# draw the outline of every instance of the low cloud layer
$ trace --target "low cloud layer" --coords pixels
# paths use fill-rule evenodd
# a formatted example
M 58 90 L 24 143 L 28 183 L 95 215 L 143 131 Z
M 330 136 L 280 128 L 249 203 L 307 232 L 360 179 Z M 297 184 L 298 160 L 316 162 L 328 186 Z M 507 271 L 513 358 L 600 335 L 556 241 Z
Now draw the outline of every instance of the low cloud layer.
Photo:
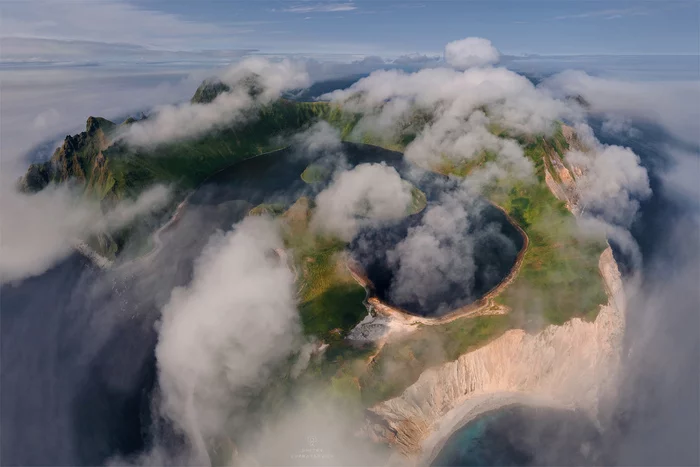
M 395 271 L 391 286 L 390 295 L 394 303 L 403 303 L 418 302 L 423 309 L 441 297 L 454 297 L 453 288 L 462 290 L 461 299 L 465 298 L 473 284 L 476 267 L 474 260 L 474 239 L 469 233 L 470 224 L 468 217 L 469 204 L 459 197 L 450 195 L 443 197 L 440 204 L 428 208 L 420 225 L 409 230 L 408 235 L 392 250 L 386 252 L 389 262 Z M 428 310 L 438 315 L 443 310 Z M 450 306 L 448 302 L 441 306 Z
M 551 134 L 556 121 L 565 118 L 580 122 L 584 116 L 580 109 L 568 102 L 553 97 L 549 92 L 536 87 L 526 78 L 504 68 L 484 68 L 472 66 L 463 71 L 447 68 L 430 68 L 411 73 L 395 70 L 375 72 L 344 90 L 332 92 L 324 97 L 342 105 L 349 110 L 364 113 L 357 127 L 359 133 L 369 133 L 381 139 L 385 135 L 396 136 L 403 131 L 418 133 L 417 138 L 406 147 L 406 158 L 421 166 L 434 168 L 447 161 L 458 164 L 471 161 L 483 155 L 485 151 L 496 153 L 499 161 L 510 167 L 510 175 L 530 175 L 518 144 L 506 135 L 494 136 L 494 129 L 504 129 L 510 134 Z
M 12 183 L 4 183 L 0 206 L 2 217 L 0 225 L 0 282 L 4 283 L 39 275 L 70 254 L 77 243 L 85 240 L 92 235 L 113 232 L 128 225 L 138 217 L 163 207 L 169 201 L 170 191 L 162 186 L 155 186 L 141 194 L 135 201 L 121 201 L 104 213 L 98 202 L 87 199 L 78 191 L 74 191 L 68 186 L 51 186 L 37 193 L 29 195 L 20 193 L 11 188 Z
M 488 39 L 476 37 L 470 37 L 464 39 L 458 40 L 448 43 L 445 47 L 445 61 L 451 66 L 457 69 L 465 69 L 477 66 L 482 66 L 494 64 L 498 62 L 500 57 L 500 53 L 492 44 Z
M 214 236 L 196 263 L 191 285 L 174 290 L 168 304 L 163 308 L 157 350 L 160 389 L 162 393 L 161 412 L 189 437 L 197 462 L 208 462 L 207 443 L 230 432 L 234 427 L 245 422 L 241 415 L 247 404 L 268 382 L 274 366 L 284 361 L 296 347 L 299 337 L 299 327 L 294 286 L 294 275 L 274 250 L 284 247 L 275 223 L 265 217 L 248 217 L 228 233 Z
M 247 113 L 257 106 L 268 104 L 279 97 L 283 91 L 303 87 L 309 85 L 309 75 L 299 63 L 286 60 L 274 62 L 258 57 L 246 59 L 221 73 L 218 78 L 231 87 L 231 91 L 222 93 L 209 103 L 189 103 L 167 106 L 156 109 L 155 115 L 147 120 L 130 125 L 122 136 L 131 144 L 138 146 L 149 146 L 199 136 L 211 130 L 231 125 L 253 117 Z M 254 80 L 255 92 L 249 92 L 247 80 Z
M 629 228 L 638 212 L 641 200 L 646 199 L 652 194 L 646 169 L 640 165 L 640 158 L 629 148 L 612 145 L 602 145 L 598 144 L 590 153 L 584 153 L 580 151 L 570 151 L 565 156 L 566 160 L 571 164 L 583 170 L 583 174 L 577 180 L 576 186 L 580 199 L 580 206 L 584 214 L 591 214 L 604 219 L 608 222 Z
M 147 70 L 123 69 L 116 72 L 110 69 L 84 67 L 68 69 L 3 70 L 1 87 L 3 102 L 0 109 L 2 150 L 0 166 L 4 175 L 9 177 L 18 177 L 26 170 L 28 162 L 25 154 L 38 144 L 45 143 L 39 152 L 31 154 L 31 162 L 47 160 L 66 135 L 84 131 L 86 119 L 90 116 L 99 116 L 118 121 L 133 112 L 146 110 L 155 105 L 162 105 L 189 99 L 198 85 L 210 73 L 197 70 L 176 70 L 166 67 Z
M 352 240 L 359 228 L 401 218 L 407 214 L 412 198 L 410 183 L 403 180 L 395 169 L 384 164 L 360 164 L 351 170 L 337 173 L 329 187 L 316 196 L 316 206 L 312 220 L 312 225 L 317 231 L 337 236 L 347 241 Z
M 336 152 L 340 151 L 342 147 L 340 132 L 325 121 L 319 121 L 311 126 L 306 130 L 299 133 L 295 134 L 292 140 L 292 144 L 299 150 L 311 156 L 315 156 L 321 153 Z
M 595 114 L 623 121 L 630 118 L 642 123 L 647 122 L 658 123 L 669 133 L 686 141 L 698 144 L 698 132 L 697 123 L 700 119 L 700 108 L 697 104 L 700 99 L 700 86 L 697 81 L 651 82 L 629 81 L 595 77 L 581 71 L 569 70 L 558 74 L 545 81 L 544 86 L 549 89 L 556 95 L 561 97 L 580 95 L 590 104 L 590 111 Z

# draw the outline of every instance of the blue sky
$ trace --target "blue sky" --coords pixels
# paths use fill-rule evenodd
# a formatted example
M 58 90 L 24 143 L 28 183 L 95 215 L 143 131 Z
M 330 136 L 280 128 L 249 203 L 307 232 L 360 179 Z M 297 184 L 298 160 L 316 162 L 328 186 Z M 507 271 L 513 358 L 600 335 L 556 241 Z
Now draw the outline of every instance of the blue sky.
M 540 1 L 518 0 L 462 1 L 419 0 L 411 1 L 376 0 L 372 1 L 276 1 L 178 0 L 4 0 L 0 6 L 3 36 L 57 40 L 80 40 L 101 43 L 124 43 L 161 50 L 179 51 L 257 49 L 262 53 L 343 54 L 394 56 L 411 53 L 441 53 L 446 42 L 469 36 L 487 37 L 503 54 L 698 54 L 700 46 L 700 3 L 696 1 Z

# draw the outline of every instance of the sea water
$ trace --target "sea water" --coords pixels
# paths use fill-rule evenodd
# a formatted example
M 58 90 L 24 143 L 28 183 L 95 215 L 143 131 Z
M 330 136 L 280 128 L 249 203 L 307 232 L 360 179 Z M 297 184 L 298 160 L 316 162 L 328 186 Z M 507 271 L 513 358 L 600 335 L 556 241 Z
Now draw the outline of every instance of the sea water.
M 583 415 L 575 411 L 519 405 L 515 405 L 485 413 L 471 421 L 451 435 L 430 465 L 437 466 L 517 466 L 540 465 L 596 465 L 601 463 L 600 436 L 594 425 Z

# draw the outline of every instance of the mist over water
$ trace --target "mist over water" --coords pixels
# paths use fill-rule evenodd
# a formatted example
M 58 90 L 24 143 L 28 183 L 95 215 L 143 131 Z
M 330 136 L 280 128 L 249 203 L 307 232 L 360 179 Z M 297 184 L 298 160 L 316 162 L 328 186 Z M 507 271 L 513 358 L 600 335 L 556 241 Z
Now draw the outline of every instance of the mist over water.
M 406 238 L 410 231 L 424 222 L 424 211 L 387 226 L 363 229 L 352 242 L 349 248 L 353 256 L 357 258 L 373 285 L 372 293 L 385 302 L 399 307 L 413 314 L 424 316 L 438 316 L 474 302 L 497 286 L 509 273 L 515 264 L 518 254 L 522 248 L 524 240 L 519 231 L 511 224 L 503 213 L 482 199 L 470 208 L 470 221 L 467 229 L 462 234 L 464 238 L 475 238 L 473 254 L 474 268 L 473 275 L 465 274 L 461 281 L 450 284 L 447 290 L 438 290 L 424 297 L 398 297 L 393 293 L 398 281 L 396 264 L 391 262 L 387 253 L 393 250 Z
M 700 283 L 698 223 L 698 199 L 687 192 L 689 174 L 682 171 L 697 169 L 699 148 L 670 135 L 659 126 L 640 121 L 632 122 L 639 131 L 634 137 L 604 132 L 601 120 L 591 124 L 603 143 L 629 145 L 640 157 L 643 165 L 648 171 L 654 196 L 642 203 L 639 214 L 630 230 L 642 252 L 642 271 L 635 271 L 629 258 L 611 241 L 616 260 L 627 277 L 641 273 L 642 281 L 637 288 L 629 289 L 621 381 L 616 393 L 603 402 L 600 431 L 580 414 L 528 407 L 508 407 L 484 414 L 452 434 L 432 465 L 696 465 L 700 459 L 700 374 L 696 363 L 700 360 L 700 315 L 700 296 L 692 284 Z M 678 151 L 688 156 L 685 167 Z
M 148 395 L 154 380 L 153 347 L 157 338 L 153 326 L 156 314 L 131 308 L 126 312 L 121 308 L 126 298 L 121 289 L 124 284 L 97 290 L 105 275 L 76 254 L 39 277 L 29 279 L 17 286 L 5 285 L 0 292 L 2 351 L 0 355 L 2 392 L 0 396 L 2 413 L 2 464 L 7 465 L 55 465 L 100 464 L 116 452 L 127 454 L 143 448 L 142 427 L 150 413 Z
M 605 460 L 600 457 L 601 447 L 600 434 L 593 424 L 585 415 L 568 410 L 548 408 L 539 408 L 522 405 L 514 405 L 483 414 L 452 434 L 431 464 L 435 466 L 475 466 L 492 465 L 496 466 L 517 465 L 525 466 L 534 465 L 605 465 Z
M 153 409 L 156 386 L 155 346 L 158 340 L 157 321 L 174 288 L 188 284 L 192 280 L 193 264 L 213 233 L 219 230 L 228 231 L 257 204 L 264 202 L 283 202 L 290 204 L 301 194 L 314 194 L 322 188 L 306 185 L 299 176 L 310 161 L 293 157 L 291 151 L 282 151 L 248 160 L 214 177 L 193 195 L 183 215 L 173 227 L 161 233 L 162 248 L 145 260 L 128 261 L 106 271 L 98 269 L 80 255 L 74 254 L 42 275 L 2 286 L 0 293 L 1 370 L 0 417 L 3 436 L 0 462 L 4 465 L 100 465 L 112 459 L 132 459 L 156 444 L 176 452 L 183 449 L 183 441 Z M 401 154 L 347 145 L 350 160 L 364 162 L 387 158 L 401 164 Z
M 82 256 L 74 254 L 45 273 L 17 284 L 5 284 L 0 291 L 1 372 L 0 417 L 3 436 L 0 462 L 4 465 L 100 465 L 116 457 L 128 459 L 148 449 L 151 444 L 173 444 L 172 449 L 181 449 L 182 441 L 176 436 L 166 420 L 153 419 L 153 396 L 156 383 L 155 347 L 158 340 L 157 320 L 174 287 L 186 284 L 191 280 L 194 259 L 199 255 L 210 235 L 218 229 L 228 229 L 251 209 L 249 203 L 229 202 L 218 206 L 195 206 L 187 210 L 175 227 L 160 235 L 164 246 L 155 256 L 147 260 L 127 263 L 106 271 L 98 269 Z M 161 427 L 156 431 L 151 429 L 153 422 Z

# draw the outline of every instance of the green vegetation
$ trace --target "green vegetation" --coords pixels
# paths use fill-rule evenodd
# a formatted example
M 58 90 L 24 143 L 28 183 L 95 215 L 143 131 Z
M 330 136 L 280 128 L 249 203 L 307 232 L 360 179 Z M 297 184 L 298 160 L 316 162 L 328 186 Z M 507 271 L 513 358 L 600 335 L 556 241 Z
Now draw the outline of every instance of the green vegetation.
M 309 222 L 313 205 L 307 198 L 301 198 L 282 215 L 285 227 L 285 244 L 292 252 L 297 274 L 300 303 L 300 313 L 305 332 L 310 335 L 314 335 L 329 343 L 341 340 L 354 325 L 358 323 L 367 312 L 363 304 L 366 292 L 352 277 L 344 264 L 343 255 L 346 243 L 336 238 L 317 234 L 310 229 Z
M 345 243 L 335 238 L 319 235 L 308 228 L 314 202 L 303 197 L 286 210 L 281 204 L 262 204 L 250 210 L 250 214 L 279 216 L 285 223 L 285 244 L 291 252 L 297 275 L 301 318 L 305 332 L 330 344 L 323 358 L 313 361 L 307 373 L 327 381 L 330 393 L 340 398 L 370 404 L 398 395 L 427 368 L 456 359 L 459 355 L 483 345 L 513 327 L 536 330 L 549 323 L 560 324 L 576 316 L 592 320 L 606 297 L 598 269 L 598 258 L 605 245 L 604 239 L 592 240 L 578 237 L 574 219 L 563 203 L 554 197 L 543 180 L 547 169 L 557 182 L 562 180 L 555 166 L 568 148 L 560 126 L 551 137 L 519 138 L 527 156 L 535 166 L 537 181 L 509 183 L 508 188 L 492 187 L 484 195 L 504 209 L 525 231 L 530 242 L 517 277 L 496 300 L 512 309 L 510 314 L 458 319 L 446 324 L 425 326 L 402 339 L 390 341 L 368 362 L 377 349 L 352 347 L 343 339 L 352 327 L 366 315 L 364 289 L 353 280 L 343 261 Z M 286 137 L 322 119 L 339 129 L 343 140 L 368 143 L 401 152 L 433 118 L 430 109 L 419 109 L 399 126 L 399 131 L 390 136 L 359 132 L 356 127 L 361 116 L 327 103 L 279 101 L 253 111 L 246 123 L 218 129 L 199 138 L 165 144 L 150 148 L 133 148 L 124 143 L 111 141 L 119 126 L 104 119 L 89 117 L 85 132 L 67 138 L 48 163 L 31 165 L 20 186 L 27 191 L 38 191 L 50 183 L 76 179 L 84 183 L 86 194 L 108 202 L 134 195 L 153 183 L 169 183 L 180 194 L 197 187 L 208 177 L 238 161 L 284 147 Z M 445 158 L 435 171 L 463 177 L 495 160 L 496 154 L 486 150 L 473 159 L 458 163 Z M 114 258 L 132 230 L 128 228 L 111 236 L 95 236 L 89 243 Z M 200 85 L 191 102 L 206 104 L 230 89 L 226 84 L 211 82 Z M 312 164 L 300 175 L 307 184 L 323 181 L 330 175 L 322 166 Z M 406 213 L 415 214 L 426 207 L 426 195 L 412 186 L 412 201 Z M 258 93 L 254 76 L 243 83 L 251 94 Z M 505 129 L 491 125 L 493 134 L 506 135 Z M 133 118 L 121 125 L 135 124 Z
M 197 89 L 190 102 L 194 104 L 204 104 L 212 102 L 217 97 L 224 92 L 228 92 L 232 89 L 226 84 L 217 80 L 205 80 Z
M 603 239 L 594 240 L 581 238 L 577 235 L 575 219 L 563 203 L 554 197 L 544 182 L 545 163 L 551 164 L 552 151 L 561 156 L 566 150 L 566 143 L 559 127 L 552 138 L 534 138 L 529 141 L 522 141 L 526 154 L 536 166 L 537 181 L 533 183 L 518 182 L 506 190 L 493 186 L 486 194 L 492 201 L 503 207 L 528 235 L 530 243 L 517 277 L 496 300 L 497 304 L 504 304 L 511 308 L 510 314 L 457 319 L 449 323 L 423 327 L 404 338 L 388 342 L 368 365 L 361 365 L 358 360 L 348 363 L 349 352 L 341 353 L 335 366 L 336 374 L 357 379 L 363 404 L 369 405 L 397 396 L 417 380 L 421 373 L 428 368 L 456 359 L 461 355 L 482 346 L 512 328 L 525 328 L 531 331 L 537 331 L 547 324 L 561 324 L 576 316 L 591 320 L 595 318 L 601 304 L 605 303 L 606 297 L 598 269 L 598 259 L 606 245 Z M 438 168 L 444 173 L 463 176 L 493 159 L 496 155 L 485 152 L 481 157 L 463 164 L 443 164 Z
M 371 364 L 360 377 L 363 401 L 369 405 L 400 395 L 404 389 L 414 383 L 427 368 L 455 360 L 461 355 L 482 346 L 489 341 L 499 336 L 510 327 L 508 315 L 494 315 L 458 319 L 446 324 L 423 326 L 417 331 L 404 338 L 387 343 Z
M 460 177 L 464 177 L 478 168 L 482 168 L 487 164 L 496 160 L 497 154 L 492 151 L 484 151 L 472 159 L 456 161 L 445 156 L 442 157 L 442 162 L 435 168 L 435 172 L 454 175 Z
M 410 206 L 408 208 L 408 214 L 411 215 L 416 214 L 422 211 L 426 207 L 427 203 L 427 199 L 425 194 L 421 190 L 414 186 L 411 186 L 411 195 L 412 197 Z
M 263 203 L 253 208 L 249 211 L 249 215 L 256 216 L 264 215 L 275 216 L 281 214 L 285 211 L 286 207 L 284 204 L 274 203 L 269 204 L 267 203 Z
M 304 182 L 308 184 L 311 184 L 325 181 L 330 175 L 330 171 L 325 167 L 321 165 L 312 163 L 302 172 L 301 177 Z
M 345 283 L 331 284 L 319 295 L 301 304 L 300 313 L 305 332 L 320 337 L 327 343 L 335 342 L 345 337 L 349 331 L 368 313 L 363 304 L 365 296 L 365 290 L 356 283 L 347 282 Z
M 330 113 L 328 104 L 314 103 L 296 103 L 285 101 L 278 101 L 259 110 L 256 116 L 244 125 L 234 126 L 211 132 L 200 138 L 164 144 L 151 149 L 136 149 L 124 144 L 113 145 L 106 153 L 110 161 L 110 167 L 115 181 L 113 190 L 118 193 L 138 191 L 155 182 L 174 183 L 185 189 L 192 189 L 213 173 L 223 169 L 238 161 L 283 147 L 285 137 L 310 124 L 326 113 Z
M 598 269 L 598 258 L 606 246 L 604 238 L 597 239 L 583 238 L 577 234 L 576 220 L 563 203 L 555 197 L 545 183 L 545 170 L 549 171 L 556 182 L 561 180 L 551 160 L 561 158 L 568 148 L 559 124 L 551 137 L 538 136 L 518 138 L 527 156 L 534 164 L 537 182 L 508 182 L 508 189 L 501 186 L 489 186 L 485 195 L 496 204 L 502 207 L 525 232 L 530 242 L 517 277 L 511 285 L 498 297 L 497 301 L 510 307 L 512 326 L 536 330 L 547 324 L 561 324 L 576 316 L 593 320 L 606 297 Z M 447 160 L 436 168 L 439 172 L 459 176 L 466 176 L 474 170 L 495 159 L 496 155 L 485 151 L 480 157 L 457 164 Z M 495 126 L 491 130 L 499 134 L 505 134 L 503 130 Z
M 563 154 L 567 147 L 560 128 L 552 138 L 537 137 L 534 141 L 524 142 L 526 156 L 532 160 L 536 167 L 537 183 L 518 182 L 506 192 L 494 190 L 489 194 L 493 201 L 502 206 L 527 234 L 530 242 L 517 278 L 497 299 L 513 310 L 511 316 L 515 326 L 536 330 L 546 324 L 561 324 L 574 317 L 595 318 L 601 304 L 605 303 L 606 295 L 598 268 L 598 258 L 607 245 L 604 238 L 595 239 L 583 238 L 577 234 L 576 220 L 563 203 L 554 196 L 544 182 L 546 163 L 551 167 L 551 157 L 556 154 Z
M 495 197 L 504 208 L 521 226 L 526 232 L 530 242 L 519 273 L 515 280 L 498 298 L 500 302 L 509 306 L 513 311 L 514 324 L 532 329 L 548 323 L 561 324 L 576 316 L 594 319 L 601 304 L 605 303 L 606 296 L 598 269 L 598 258 L 606 246 L 604 239 L 594 240 L 579 238 L 576 234 L 575 220 L 561 201 L 557 200 L 543 184 L 515 186 L 504 198 Z
M 309 224 L 314 203 L 306 198 L 300 198 L 281 217 L 285 226 L 285 244 L 292 252 L 297 271 L 297 278 L 300 301 L 300 313 L 305 332 L 319 337 L 328 343 L 339 341 L 368 313 L 364 305 L 365 291 L 352 277 L 345 264 L 344 251 L 347 245 L 343 240 L 330 236 L 320 235 L 310 229 Z M 422 191 L 412 186 L 412 203 L 407 208 L 407 215 L 413 214 L 423 209 L 426 204 L 426 196 Z M 254 213 L 269 208 L 265 204 L 254 208 Z

